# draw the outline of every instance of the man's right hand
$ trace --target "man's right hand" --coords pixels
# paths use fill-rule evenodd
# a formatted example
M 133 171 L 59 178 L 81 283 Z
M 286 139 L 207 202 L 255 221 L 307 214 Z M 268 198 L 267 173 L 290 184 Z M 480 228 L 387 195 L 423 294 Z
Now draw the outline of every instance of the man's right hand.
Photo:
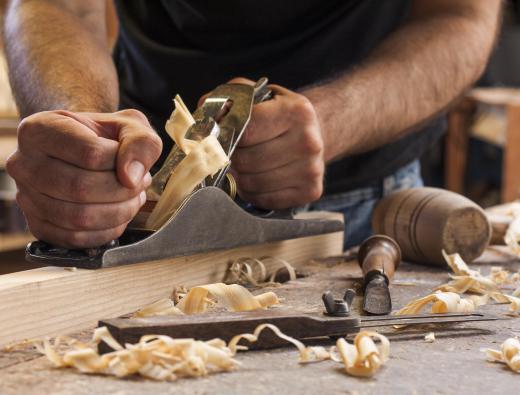
M 37 113 L 24 119 L 18 129 L 18 150 L 7 160 L 7 170 L 18 186 L 17 203 L 24 213 L 30 230 L 35 237 L 55 245 L 71 248 L 83 248 L 99 246 L 121 235 L 129 222 L 137 213 L 146 200 L 145 190 L 151 183 L 150 169 L 161 153 L 162 143 L 143 114 L 135 110 L 125 110 L 114 113 L 74 113 L 66 111 L 49 111 Z

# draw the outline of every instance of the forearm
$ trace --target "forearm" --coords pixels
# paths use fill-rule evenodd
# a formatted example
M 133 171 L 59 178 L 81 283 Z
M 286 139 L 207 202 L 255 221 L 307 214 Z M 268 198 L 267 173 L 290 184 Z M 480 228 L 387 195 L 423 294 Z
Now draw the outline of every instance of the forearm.
M 472 14 L 428 10 L 427 16 L 417 11 L 409 21 L 385 40 L 362 65 L 329 83 L 309 89 L 303 93 L 314 103 L 320 119 L 325 146 L 325 159 L 329 161 L 348 155 L 361 153 L 393 141 L 404 135 L 443 110 L 480 76 L 483 70 L 495 39 L 499 18 L 500 1 L 488 1 L 487 12 Z
M 118 87 L 116 71 L 106 44 L 104 1 L 87 1 L 83 2 L 69 1 L 18 0 L 11 3 L 7 14 L 5 30 L 6 51 L 9 67 L 10 79 L 18 106 L 23 117 L 39 111 L 61 109 L 76 111 L 107 112 L 116 110 L 118 103 Z

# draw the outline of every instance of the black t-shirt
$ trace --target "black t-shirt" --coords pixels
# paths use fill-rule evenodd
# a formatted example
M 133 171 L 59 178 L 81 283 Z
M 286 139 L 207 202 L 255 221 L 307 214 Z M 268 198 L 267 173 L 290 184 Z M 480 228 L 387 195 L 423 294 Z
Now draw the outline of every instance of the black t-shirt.
M 121 108 L 134 107 L 147 114 L 155 128 L 164 136 L 164 124 L 172 109 L 172 98 L 178 92 L 192 111 L 201 95 L 234 77 L 240 76 L 254 80 L 266 75 L 270 81 L 294 90 L 331 78 L 359 64 L 383 39 L 401 24 L 407 15 L 411 0 L 302 0 L 294 1 L 272 0 L 257 1 L 249 0 L 115 0 L 120 22 L 120 33 L 114 56 L 120 78 Z M 358 187 L 390 174 L 420 155 L 443 131 L 436 126 L 410 135 L 396 142 L 364 154 L 345 158 L 327 166 L 325 193 L 336 193 Z M 167 149 L 170 140 L 165 138 Z

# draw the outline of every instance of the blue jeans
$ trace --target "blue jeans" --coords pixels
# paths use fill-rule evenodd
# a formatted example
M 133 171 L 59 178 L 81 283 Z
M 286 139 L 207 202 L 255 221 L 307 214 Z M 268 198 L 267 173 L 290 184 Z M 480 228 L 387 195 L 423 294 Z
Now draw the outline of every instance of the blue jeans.
M 344 214 L 345 225 L 344 248 L 346 250 L 353 246 L 359 245 L 361 242 L 372 234 L 371 219 L 373 210 L 378 201 L 383 197 L 397 190 L 423 186 L 423 183 L 420 172 L 420 165 L 418 159 L 401 168 L 392 175 L 388 176 L 381 180 L 373 183 L 368 186 L 343 193 L 328 195 L 313 203 L 309 207 L 310 210 L 315 210 L 341 212 Z

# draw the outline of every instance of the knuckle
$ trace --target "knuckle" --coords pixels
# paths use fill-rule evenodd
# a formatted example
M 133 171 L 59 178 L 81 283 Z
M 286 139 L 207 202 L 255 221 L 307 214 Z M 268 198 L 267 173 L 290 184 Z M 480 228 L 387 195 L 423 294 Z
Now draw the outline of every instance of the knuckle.
M 141 111 L 134 109 L 124 109 L 117 112 L 118 116 L 119 115 L 137 120 L 144 124 L 149 125 L 149 122 L 146 116 Z
M 317 182 L 308 186 L 306 190 L 306 196 L 309 201 L 313 201 L 318 200 L 321 196 L 323 192 L 323 185 L 321 182 Z
M 157 158 L 159 157 L 162 151 L 163 143 L 162 145 L 162 140 L 155 132 L 151 132 L 153 133 L 150 133 L 149 143 L 151 151 Z
M 321 154 L 324 150 L 324 146 L 323 141 L 319 133 L 314 130 L 305 130 L 301 142 L 303 150 L 306 154 L 315 155 Z
M 41 126 L 41 114 L 37 113 L 22 119 L 17 128 L 18 143 L 20 147 L 29 146 L 33 138 L 34 134 Z
M 28 134 L 32 134 L 31 133 L 34 129 L 39 127 L 41 124 L 42 113 L 36 113 L 34 114 L 29 116 L 22 119 L 19 124 L 17 129 L 18 137 L 24 137 Z
M 293 105 L 293 112 L 297 118 L 305 122 L 313 121 L 316 117 L 316 112 L 314 107 L 310 100 L 305 97 L 299 94 L 298 99 L 294 100 Z
M 320 180 L 320 184 L 324 173 L 324 165 L 322 162 L 316 161 L 315 162 L 311 162 L 305 169 L 305 173 L 308 179 L 313 180 Z
M 19 159 L 19 154 L 17 150 L 16 152 L 12 153 L 7 159 L 5 165 L 5 169 L 10 176 L 15 179 L 16 179 L 19 172 L 19 165 L 18 167 Z

